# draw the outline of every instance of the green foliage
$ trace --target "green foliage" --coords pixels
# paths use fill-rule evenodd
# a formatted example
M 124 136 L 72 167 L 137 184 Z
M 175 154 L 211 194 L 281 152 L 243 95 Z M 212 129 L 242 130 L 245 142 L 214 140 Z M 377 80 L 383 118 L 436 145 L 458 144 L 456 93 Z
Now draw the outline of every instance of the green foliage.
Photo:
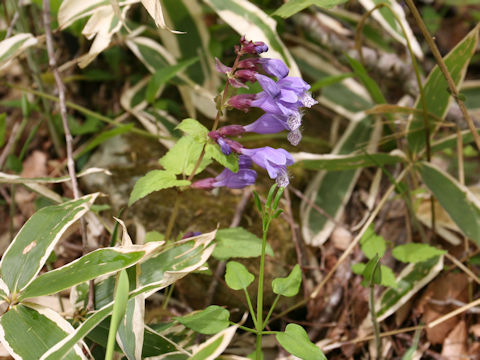
M 174 172 L 167 170 L 152 170 L 143 177 L 138 180 L 135 185 L 130 197 L 129 201 L 129 205 L 131 205 L 138 200 L 142 198 L 155 191 L 173 187 L 178 186 L 187 186 L 191 183 L 186 180 L 178 180 Z
M 204 145 L 196 140 L 192 135 L 185 135 L 177 141 L 175 145 L 168 151 L 166 155 L 161 158 L 159 162 L 165 169 L 167 171 L 176 175 L 181 174 L 188 177 L 193 171 L 203 149 Z M 204 170 L 206 166 L 210 164 L 211 160 L 205 156 L 194 173 L 197 174 Z
M 288 324 L 284 332 L 276 334 L 275 337 L 282 347 L 291 354 L 303 360 L 325 360 L 327 359 L 319 347 L 318 347 L 310 341 L 306 332 L 300 325 L 294 324 Z
M 287 297 L 291 297 L 297 295 L 301 284 L 302 278 L 300 266 L 298 264 L 294 266 L 291 272 L 287 277 L 283 278 L 277 278 L 272 281 L 272 288 L 274 293 L 280 295 Z
M 0 147 L 2 147 L 3 146 L 5 142 L 6 130 L 6 113 L 1 113 L 0 116 Z
M 247 258 L 260 256 L 262 244 L 262 240 L 255 235 L 240 227 L 233 228 L 221 229 L 217 231 L 216 238 L 217 244 L 212 255 L 217 259 L 224 260 L 231 258 Z M 274 255 L 271 246 L 267 244 L 266 253 L 271 256 Z
M 446 251 L 435 248 L 426 244 L 413 243 L 406 244 L 397 246 L 393 249 L 392 254 L 397 260 L 407 263 L 416 263 L 425 261 L 435 257 L 437 257 L 446 253 Z
M 278 15 L 283 18 L 287 18 L 297 13 L 310 6 L 315 5 L 324 8 L 329 8 L 342 3 L 346 2 L 348 0 L 291 0 L 284 4 L 271 15 Z
M 374 226 L 372 223 L 365 232 L 360 241 L 362 251 L 368 259 L 373 259 L 377 254 L 380 259 L 384 255 L 386 248 L 386 243 L 384 238 L 376 234 L 374 230 Z
M 235 261 L 229 261 L 226 265 L 226 269 L 225 280 L 227 284 L 231 289 L 236 290 L 240 290 L 245 289 L 252 283 L 254 279 L 254 275 L 249 272 L 244 265 Z
M 394 288 L 397 287 L 397 284 L 395 275 L 391 268 L 388 267 L 384 265 L 380 265 L 380 281 L 379 285 L 385 286 L 386 287 L 390 287 Z M 363 263 L 357 263 L 353 265 L 352 266 L 352 270 L 355 274 L 362 275 L 363 275 L 367 264 Z M 365 285 L 369 285 L 367 284 L 365 283 Z
M 178 322 L 191 329 L 199 333 L 209 335 L 215 334 L 223 330 L 229 326 L 229 319 L 230 315 L 229 311 L 219 306 L 212 305 L 202 310 L 180 317 L 175 318 Z

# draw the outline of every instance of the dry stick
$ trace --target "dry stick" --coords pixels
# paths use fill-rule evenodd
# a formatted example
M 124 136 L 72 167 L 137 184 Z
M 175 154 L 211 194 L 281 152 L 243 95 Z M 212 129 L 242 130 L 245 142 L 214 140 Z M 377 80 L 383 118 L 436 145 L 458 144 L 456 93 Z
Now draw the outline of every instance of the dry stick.
M 480 137 L 468 112 L 463 101 L 459 97 L 459 93 L 455 84 L 435 43 L 424 23 L 422 18 L 412 0 L 406 0 L 407 5 L 414 16 L 415 20 L 430 48 L 439 68 L 447 82 L 450 92 L 454 98 L 458 105 L 471 131 L 477 147 L 480 151 Z M 478 30 L 478 24 L 477 26 L 477 32 Z
M 312 300 L 316 298 L 322 289 L 338 268 L 345 260 L 350 254 L 361 239 L 363 235 L 374 219 L 378 214 L 383 206 L 386 202 L 391 194 L 395 190 L 397 183 L 391 185 L 383 196 L 376 208 L 375 208 L 366 222 L 360 231 L 332 268 L 319 285 L 315 289 L 310 295 L 309 299 Z M 290 307 L 275 317 L 274 319 L 279 318 L 283 316 L 291 311 L 296 309 L 306 304 L 309 300 L 302 300 L 302 301 Z M 400 174 L 396 180 L 396 182 L 401 181 L 411 168 L 411 164 L 408 164 L 405 168 Z
M 43 0 L 43 15 L 49 64 L 54 75 L 59 96 L 59 101 L 60 113 L 65 136 L 67 155 L 67 166 L 69 175 L 71 179 L 74 199 L 78 199 L 80 196 L 73 157 L 72 143 L 73 139 L 68 125 L 67 114 L 67 110 L 65 98 L 65 88 L 57 68 L 53 43 L 53 39 L 50 21 L 50 0 Z M 87 237 L 86 224 L 84 219 L 82 216 L 80 230 L 81 232 L 83 253 L 87 253 Z M 92 279 L 90 282 L 89 301 L 88 299 L 87 309 L 93 310 L 94 306 L 94 283 Z
M 445 252 L 445 256 L 451 261 L 459 268 L 463 271 L 473 280 L 479 284 L 480 284 L 480 279 L 467 267 L 461 262 L 453 256 L 447 252 L 446 254 Z
M 212 281 L 207 291 L 205 306 L 206 307 L 212 303 L 213 297 L 216 289 L 218 285 L 218 281 L 225 271 L 226 264 L 225 261 L 219 261 L 213 276 Z M 247 205 L 249 200 L 252 193 L 252 189 L 248 188 L 244 190 L 244 191 L 241 199 L 237 205 L 234 216 L 229 227 L 232 228 L 236 227 L 240 224 L 241 217 Z

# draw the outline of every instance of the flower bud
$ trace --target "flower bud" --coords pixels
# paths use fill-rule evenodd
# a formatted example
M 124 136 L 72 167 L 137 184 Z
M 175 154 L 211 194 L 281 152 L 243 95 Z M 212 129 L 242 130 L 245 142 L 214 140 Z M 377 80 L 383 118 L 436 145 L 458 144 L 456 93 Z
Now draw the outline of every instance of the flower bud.
M 244 127 L 240 125 L 230 125 L 219 128 L 216 132 L 220 135 L 224 137 L 227 136 L 238 136 L 244 133 L 245 131 Z
M 237 109 L 247 112 L 250 107 L 253 100 L 255 100 L 256 96 L 255 94 L 242 94 L 231 97 L 228 101 L 228 105 Z

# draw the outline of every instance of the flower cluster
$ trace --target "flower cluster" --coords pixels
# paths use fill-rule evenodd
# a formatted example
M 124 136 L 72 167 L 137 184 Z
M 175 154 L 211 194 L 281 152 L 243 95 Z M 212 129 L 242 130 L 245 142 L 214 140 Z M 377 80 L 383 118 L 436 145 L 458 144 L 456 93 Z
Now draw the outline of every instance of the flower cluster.
M 216 67 L 218 71 L 227 75 L 228 81 L 225 92 L 229 85 L 236 88 L 248 88 L 247 83 L 258 82 L 264 91 L 254 94 L 241 94 L 230 97 L 227 102 L 228 106 L 247 112 L 252 106 L 262 109 L 265 113 L 253 123 L 244 126 L 240 125 L 229 125 L 210 132 L 208 136 L 219 145 L 222 152 L 226 155 L 233 153 L 239 154 L 239 170 L 236 174 L 226 168 L 218 177 L 205 179 L 195 182 L 192 186 L 198 188 L 210 188 L 222 186 L 233 188 L 242 188 L 256 182 L 256 172 L 250 168 L 252 162 L 267 170 L 270 177 L 275 180 L 279 186 L 286 187 L 289 183 L 287 167 L 293 164 L 294 160 L 286 150 L 267 147 L 252 149 L 246 149 L 238 142 L 227 136 L 239 136 L 247 132 L 263 134 L 273 134 L 285 130 L 289 131 L 288 138 L 291 144 L 296 146 L 301 140 L 302 108 L 312 106 L 317 103 L 308 92 L 310 86 L 301 78 L 288 76 L 289 70 L 285 63 L 279 59 L 261 58 L 258 55 L 269 50 L 267 45 L 262 42 L 247 41 L 243 36 L 240 45 L 236 47 L 237 59 L 232 67 L 228 67 L 216 59 Z M 247 53 L 253 56 L 242 59 Z

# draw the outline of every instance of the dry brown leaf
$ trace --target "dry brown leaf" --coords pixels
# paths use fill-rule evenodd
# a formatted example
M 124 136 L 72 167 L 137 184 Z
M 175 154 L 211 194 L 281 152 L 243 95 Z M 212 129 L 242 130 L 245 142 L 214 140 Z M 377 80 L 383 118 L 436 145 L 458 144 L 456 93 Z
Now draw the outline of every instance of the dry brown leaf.
M 467 350 L 467 329 L 466 322 L 462 319 L 453 329 L 444 340 L 441 355 L 448 359 L 468 359 Z
M 333 245 L 336 249 L 341 250 L 343 251 L 347 249 L 352 240 L 352 234 L 346 229 L 342 227 L 336 227 L 332 233 L 331 238 Z

